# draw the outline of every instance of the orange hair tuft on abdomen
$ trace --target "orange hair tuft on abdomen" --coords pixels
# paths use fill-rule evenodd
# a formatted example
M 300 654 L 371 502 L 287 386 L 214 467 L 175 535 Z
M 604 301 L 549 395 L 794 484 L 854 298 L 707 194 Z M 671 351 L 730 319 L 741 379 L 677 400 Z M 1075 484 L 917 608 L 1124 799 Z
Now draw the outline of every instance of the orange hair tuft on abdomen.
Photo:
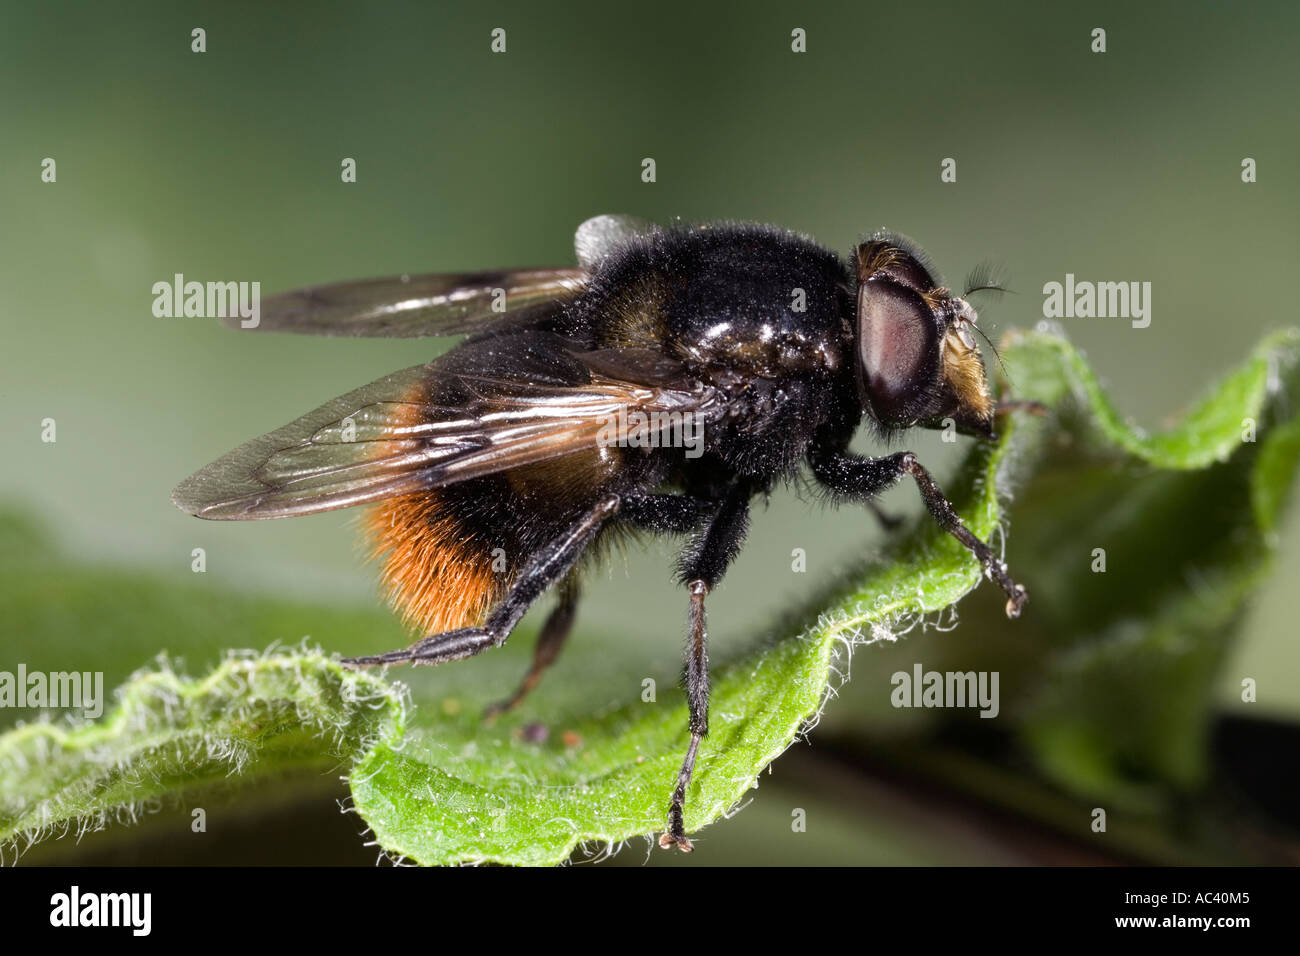
M 492 606 L 502 597 L 508 574 L 493 572 L 490 555 L 484 554 L 465 534 L 459 522 L 448 513 L 439 493 L 433 492 L 391 499 L 375 506 L 365 518 L 365 529 L 373 545 L 372 557 L 383 561 L 382 582 L 391 604 L 400 612 L 406 624 L 426 635 L 481 624 Z

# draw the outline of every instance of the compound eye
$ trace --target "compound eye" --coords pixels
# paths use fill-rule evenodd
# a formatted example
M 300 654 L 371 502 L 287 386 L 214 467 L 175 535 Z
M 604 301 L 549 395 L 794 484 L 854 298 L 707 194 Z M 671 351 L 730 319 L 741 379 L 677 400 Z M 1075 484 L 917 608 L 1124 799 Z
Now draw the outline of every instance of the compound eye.
M 869 280 L 860 285 L 858 300 L 859 343 L 863 389 L 873 412 L 882 422 L 905 423 L 909 419 L 912 405 L 925 393 L 925 384 L 932 376 L 934 360 L 938 353 L 938 328 L 931 312 L 920 295 L 908 288 L 887 280 Z

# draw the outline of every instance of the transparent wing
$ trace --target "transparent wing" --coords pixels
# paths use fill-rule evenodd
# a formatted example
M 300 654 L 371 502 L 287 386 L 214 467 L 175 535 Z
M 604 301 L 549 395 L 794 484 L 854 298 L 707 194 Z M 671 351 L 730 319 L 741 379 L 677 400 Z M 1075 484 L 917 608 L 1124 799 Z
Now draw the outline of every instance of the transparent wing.
M 491 328 L 494 323 L 506 326 L 523 326 L 536 319 L 542 318 L 579 294 L 586 285 L 586 274 L 582 269 L 560 268 L 401 276 L 343 282 L 311 287 L 267 297 L 260 304 L 259 321 L 254 330 L 357 337 L 415 337 L 466 334 Z M 222 320 L 229 327 L 240 328 L 240 315 Z
M 549 348 L 516 358 L 503 373 L 484 371 L 453 352 L 432 363 L 394 373 L 328 403 L 292 423 L 241 446 L 179 484 L 172 499 L 181 510 L 203 518 L 227 520 L 274 518 L 338 509 L 420 491 L 596 447 L 612 421 L 637 421 L 631 412 L 691 412 L 703 421 L 723 413 L 721 397 L 713 388 L 686 380 L 678 367 L 657 355 L 610 351 L 575 354 Z M 646 420 L 625 430 L 630 437 L 658 428 L 665 419 L 642 416 Z M 500 360 L 498 340 L 481 350 L 483 356 Z M 529 333 L 541 342 L 554 336 Z
M 553 313 L 584 290 L 589 271 L 622 243 L 659 228 L 647 220 L 621 215 L 601 215 L 583 222 L 574 236 L 579 268 L 500 270 L 466 273 L 407 275 L 333 283 L 278 294 L 262 300 L 255 330 L 348 337 L 418 337 L 466 334 L 500 328 L 525 328 Z M 237 315 L 222 320 L 228 327 L 242 329 L 243 316 Z

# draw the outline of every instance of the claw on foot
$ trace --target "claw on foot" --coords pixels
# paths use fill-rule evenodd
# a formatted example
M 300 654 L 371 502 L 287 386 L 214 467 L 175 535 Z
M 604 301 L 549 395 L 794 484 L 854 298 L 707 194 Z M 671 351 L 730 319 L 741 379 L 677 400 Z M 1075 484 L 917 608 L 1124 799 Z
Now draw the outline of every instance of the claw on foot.
M 1015 619 L 1020 615 L 1022 607 L 1026 602 L 1028 598 L 1026 589 L 1021 585 L 1015 585 L 1015 594 L 1009 596 L 1005 609 L 1007 617 L 1011 619 Z
M 668 849 L 674 846 L 682 852 L 691 852 L 693 849 L 693 843 L 684 835 L 675 835 L 670 832 L 665 832 L 659 839 L 658 843 L 661 848 Z

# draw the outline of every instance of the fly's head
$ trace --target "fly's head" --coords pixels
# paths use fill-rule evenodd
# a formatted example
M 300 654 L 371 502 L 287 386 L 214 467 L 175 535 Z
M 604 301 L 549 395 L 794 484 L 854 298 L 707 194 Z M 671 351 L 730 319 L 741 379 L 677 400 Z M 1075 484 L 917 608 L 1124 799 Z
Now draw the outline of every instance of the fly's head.
M 857 287 L 855 324 L 857 381 L 865 412 L 887 433 L 916 426 L 938 428 L 952 422 L 959 431 L 992 440 L 995 408 L 975 334 L 978 314 L 964 298 L 955 296 L 937 280 L 918 249 L 899 237 L 880 233 L 855 248 L 854 259 Z

